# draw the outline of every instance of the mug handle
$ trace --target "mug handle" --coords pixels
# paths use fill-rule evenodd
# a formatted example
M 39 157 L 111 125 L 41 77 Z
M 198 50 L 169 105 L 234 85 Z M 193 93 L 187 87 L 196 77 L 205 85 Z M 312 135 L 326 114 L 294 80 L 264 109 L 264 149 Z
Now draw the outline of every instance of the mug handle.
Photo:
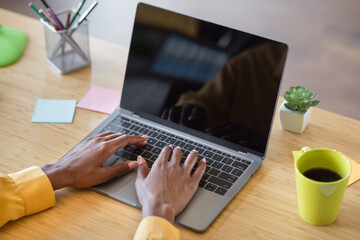
M 313 149 L 310 147 L 304 147 L 301 149 L 301 153 L 304 153 L 309 151 Z

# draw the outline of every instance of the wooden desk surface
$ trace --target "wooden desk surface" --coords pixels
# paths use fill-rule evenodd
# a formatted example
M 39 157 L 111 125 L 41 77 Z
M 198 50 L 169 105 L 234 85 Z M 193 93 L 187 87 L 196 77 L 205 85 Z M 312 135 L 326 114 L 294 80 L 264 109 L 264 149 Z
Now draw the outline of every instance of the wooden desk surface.
M 12 12 L 0 9 L 0 22 L 5 27 L 16 27 L 26 32 L 29 36 L 28 45 L 22 58 L 14 65 L 0 69 L 0 173 L 11 173 L 33 165 L 38 166 L 56 161 L 101 122 L 105 119 L 108 115 L 76 108 L 73 124 L 39 124 L 31 123 L 31 118 L 37 98 L 66 99 L 80 99 L 92 85 L 121 89 L 127 53 L 126 49 L 95 39 L 90 39 L 92 66 L 68 75 L 57 75 L 46 62 L 42 24 L 38 21 Z M 360 161 L 360 122 L 315 107 L 309 126 L 302 135 L 295 134 L 282 130 L 276 113 L 266 159 L 257 172 L 204 234 L 197 234 L 183 228 L 179 227 L 183 239 L 360 239 L 360 183 L 355 183 L 347 189 L 338 218 L 333 224 L 321 227 L 312 226 L 304 222 L 298 215 L 294 170 L 291 150 L 300 150 L 304 146 L 333 148 L 339 150 L 358 162 Z M 56 192 L 57 203 L 55 207 L 7 224 L 0 229 L 0 239 L 131 239 L 141 219 L 141 212 L 134 208 L 86 189 L 65 188 Z

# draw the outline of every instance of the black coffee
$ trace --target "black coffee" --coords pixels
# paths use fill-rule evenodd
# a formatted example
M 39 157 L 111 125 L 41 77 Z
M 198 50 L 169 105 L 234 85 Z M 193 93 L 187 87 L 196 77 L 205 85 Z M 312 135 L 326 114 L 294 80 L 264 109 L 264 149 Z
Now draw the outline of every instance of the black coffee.
M 342 177 L 336 172 L 329 169 L 323 168 L 313 168 L 304 172 L 303 175 L 313 180 L 323 182 L 330 182 L 340 180 Z

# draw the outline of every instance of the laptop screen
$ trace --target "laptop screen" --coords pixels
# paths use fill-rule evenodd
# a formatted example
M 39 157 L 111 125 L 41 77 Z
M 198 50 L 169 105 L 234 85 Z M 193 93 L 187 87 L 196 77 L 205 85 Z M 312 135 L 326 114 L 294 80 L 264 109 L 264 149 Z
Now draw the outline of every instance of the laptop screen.
M 121 108 L 134 112 L 143 117 L 194 135 L 238 151 L 247 151 L 261 156 L 265 154 L 287 51 L 287 45 L 282 43 L 230 28 L 140 3 L 137 8 L 124 83 L 121 104 Z

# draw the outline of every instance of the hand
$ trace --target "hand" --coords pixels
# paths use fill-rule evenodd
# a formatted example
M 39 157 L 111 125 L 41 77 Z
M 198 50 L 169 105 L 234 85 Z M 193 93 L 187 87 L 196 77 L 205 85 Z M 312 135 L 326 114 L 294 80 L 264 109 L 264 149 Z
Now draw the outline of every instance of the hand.
M 105 161 L 120 148 L 122 148 L 129 144 L 138 146 L 142 146 L 146 144 L 147 136 L 130 136 L 112 132 L 106 132 L 88 138 L 79 144 L 56 163 L 52 164 L 48 164 L 41 167 L 50 180 L 54 190 L 69 186 L 81 188 L 85 188 L 102 183 L 114 177 L 125 173 L 131 170 L 137 166 L 137 162 L 133 161 L 126 161 L 110 167 L 104 167 Z
M 165 109 L 162 113 L 161 118 L 168 120 L 172 122 L 178 123 L 181 125 L 185 126 L 202 131 L 205 127 L 207 124 L 206 113 L 204 109 L 202 107 L 191 104 L 184 104 L 186 105 L 176 106 L 169 109 Z
M 177 215 L 182 211 L 192 198 L 206 169 L 206 160 L 202 159 L 199 164 L 194 173 L 191 176 L 191 171 L 197 161 L 198 156 L 197 152 L 193 150 L 188 156 L 183 166 L 179 165 L 182 158 L 182 152 L 180 147 L 173 148 L 169 146 L 163 147 L 163 149 L 158 158 L 154 163 L 149 174 L 148 171 L 148 166 L 145 160 L 140 155 L 138 158 L 138 174 L 135 185 L 138 198 L 143 208 L 143 217 L 152 216 L 157 216 L 162 217 L 173 223 L 176 215 Z

